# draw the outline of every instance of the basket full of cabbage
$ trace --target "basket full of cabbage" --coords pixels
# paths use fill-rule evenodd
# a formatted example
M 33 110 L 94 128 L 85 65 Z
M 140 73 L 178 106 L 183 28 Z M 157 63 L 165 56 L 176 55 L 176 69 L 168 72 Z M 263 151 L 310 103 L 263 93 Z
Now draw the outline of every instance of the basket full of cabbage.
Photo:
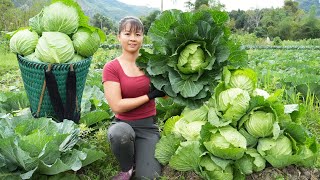
M 29 19 L 29 27 L 17 29 L 10 38 L 10 48 L 12 52 L 16 53 L 22 77 L 31 107 L 31 112 L 35 117 L 52 116 L 57 116 L 57 108 L 60 114 L 65 114 L 64 110 L 69 111 L 70 103 L 72 104 L 71 114 L 80 112 L 80 105 L 87 74 L 91 63 L 92 56 L 100 46 L 100 42 L 104 41 L 105 37 L 104 33 L 99 29 L 89 25 L 89 18 L 85 16 L 79 5 L 74 0 L 53 0 L 51 4 L 43 8 L 39 14 Z M 62 115 L 62 119 L 65 119 L 64 115 Z

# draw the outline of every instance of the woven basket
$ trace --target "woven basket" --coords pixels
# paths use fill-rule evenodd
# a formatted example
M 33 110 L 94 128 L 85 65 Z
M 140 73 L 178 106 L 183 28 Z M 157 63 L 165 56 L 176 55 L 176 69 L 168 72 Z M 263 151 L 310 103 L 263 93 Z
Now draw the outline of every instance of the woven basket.
M 18 54 L 17 57 L 22 77 L 27 96 L 30 102 L 30 106 L 31 112 L 34 117 L 55 117 L 55 113 L 52 105 L 50 99 L 47 89 L 46 88 L 44 92 L 42 101 L 40 105 L 39 104 L 40 99 L 45 78 L 45 72 L 48 67 L 48 63 L 33 62 L 28 60 L 24 57 Z M 92 57 L 90 57 L 73 64 L 73 67 L 76 74 L 76 84 L 77 100 L 77 104 L 80 112 L 81 102 L 82 96 L 87 76 L 91 62 Z M 58 86 L 58 90 L 60 94 L 63 103 L 66 104 L 66 82 L 68 71 L 69 73 L 70 65 L 71 64 L 66 63 L 62 64 L 52 64 L 52 71 L 55 76 Z M 38 107 L 40 107 L 40 111 L 38 111 Z

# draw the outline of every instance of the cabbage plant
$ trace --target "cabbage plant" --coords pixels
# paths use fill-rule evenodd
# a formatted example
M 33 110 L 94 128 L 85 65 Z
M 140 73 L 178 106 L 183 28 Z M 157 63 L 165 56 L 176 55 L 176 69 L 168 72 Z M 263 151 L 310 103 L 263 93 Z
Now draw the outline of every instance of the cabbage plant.
M 76 32 L 79 25 L 79 16 L 76 8 L 72 7 L 73 6 L 68 6 L 61 2 L 58 2 L 51 4 L 43 9 L 42 22 L 44 31 L 49 32 L 55 31 L 56 32 L 61 32 L 69 35 Z
M 227 88 L 239 88 L 245 90 L 249 92 L 249 94 L 252 94 L 254 89 L 256 88 L 257 80 L 257 76 L 254 70 L 248 68 L 244 69 L 234 69 L 236 70 L 231 69 L 229 70 L 226 66 L 223 71 L 223 80 L 225 83 Z
M 172 132 L 174 134 L 179 137 L 181 137 L 181 136 L 188 141 L 193 140 L 199 140 L 200 138 L 200 132 L 202 128 L 202 127 L 208 120 L 208 111 L 209 111 L 208 107 L 204 105 L 204 106 L 201 107 L 197 109 L 192 110 L 188 109 L 182 112 L 181 117 L 178 121 L 176 121 L 173 127 Z
M 232 180 L 234 179 L 233 172 L 232 161 L 218 158 L 211 155 L 206 155 L 202 157 L 201 158 L 200 165 L 201 171 L 201 175 L 204 179 L 213 180 L 211 179 L 218 180 Z
M 235 161 L 235 168 L 238 168 L 241 173 L 245 175 L 248 175 L 253 173 L 254 172 L 258 172 L 263 170 L 266 166 L 266 161 L 258 152 L 255 148 L 248 148 L 245 152 L 244 156 L 241 158 Z
M 244 115 L 245 115 L 249 107 L 250 97 L 249 93 L 245 90 L 239 88 L 235 88 L 225 89 L 224 87 L 224 83 L 220 83 L 216 89 L 215 97 L 217 110 L 222 112 L 222 115 L 223 121 L 231 123 L 232 122 L 237 122 Z
M 194 108 L 200 106 L 211 97 L 215 86 L 220 79 L 223 67 L 227 65 L 239 66 L 244 64 L 247 57 L 246 52 L 240 48 L 240 44 L 235 43 L 229 38 L 230 32 L 226 25 L 229 18 L 227 13 L 214 10 L 210 10 L 193 12 L 183 12 L 179 10 L 167 10 L 162 13 L 152 24 L 147 34 L 151 39 L 153 46 L 153 53 L 141 50 L 141 56 L 138 60 L 138 65 L 146 70 L 146 74 L 150 75 L 152 84 L 158 89 L 163 91 L 168 95 L 173 98 L 175 102 Z
M 272 137 L 264 138 L 260 138 L 258 142 L 257 150 L 262 156 L 264 158 L 274 167 L 281 168 L 290 165 L 294 164 L 298 166 L 311 167 L 316 163 L 318 155 L 318 143 L 315 136 L 314 136 L 304 127 L 300 124 L 293 122 L 283 122 L 281 126 L 285 129 L 283 134 L 282 134 L 277 138 Z
M 201 137 L 203 141 L 203 144 L 208 151 L 214 155 L 221 158 L 226 159 L 236 160 L 241 158 L 246 150 L 246 147 L 247 143 L 245 137 L 235 129 L 231 126 L 227 126 L 219 128 L 211 128 L 207 126 L 206 127 L 203 131 L 207 131 L 208 132 L 202 134 Z
M 27 29 L 23 29 L 25 30 L 20 30 L 15 33 L 10 39 L 10 48 L 11 52 L 25 56 L 32 54 L 35 50 L 39 38 L 37 33 L 29 30 Z
M 194 43 L 187 45 L 181 52 L 178 59 L 178 61 L 177 68 L 178 66 L 179 71 L 185 74 L 191 74 L 196 73 L 203 70 L 208 65 L 209 61 L 206 61 L 204 52 L 201 48 L 201 45 L 197 43 Z
M 75 53 L 73 45 L 71 40 L 68 35 L 58 32 L 43 32 L 41 37 L 39 39 L 35 52 L 38 59 L 44 62 L 51 63 L 63 63 L 73 59 L 74 53 Z
M 245 123 L 245 127 L 249 134 L 253 135 L 255 137 L 266 137 L 273 134 L 273 128 L 275 121 L 275 115 L 272 113 L 270 113 L 262 111 L 253 111 L 248 116 L 247 115 L 248 119 Z
M 16 117 L 3 119 L 0 116 L 0 163 L 1 179 L 38 179 L 32 176 L 36 174 L 49 175 L 53 175 L 68 171 L 77 171 L 83 167 L 101 158 L 105 157 L 105 155 L 102 151 L 96 150 L 89 144 L 85 142 L 80 142 L 80 136 L 79 138 L 80 129 L 73 121 L 65 120 L 62 122 L 58 123 L 49 118 L 28 118 L 24 116 L 18 116 Z

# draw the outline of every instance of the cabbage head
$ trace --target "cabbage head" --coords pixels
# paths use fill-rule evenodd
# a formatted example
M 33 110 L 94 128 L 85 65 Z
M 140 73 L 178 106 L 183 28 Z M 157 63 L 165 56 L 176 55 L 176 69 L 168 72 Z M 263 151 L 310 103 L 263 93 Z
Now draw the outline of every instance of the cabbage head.
M 273 134 L 273 128 L 276 118 L 275 120 L 275 116 L 273 113 L 261 111 L 254 111 L 249 114 L 248 119 L 245 123 L 245 127 L 249 134 L 250 134 L 255 137 L 266 137 Z
M 181 135 L 183 137 L 187 140 L 199 140 L 200 138 L 200 133 L 202 126 L 207 122 L 203 121 L 195 121 L 188 123 L 183 118 L 181 119 L 175 123 L 174 130 L 173 128 L 173 133 L 177 135 Z
M 41 61 L 36 57 L 35 52 L 29 55 L 25 56 L 26 59 L 33 62 L 41 63 L 43 61 Z
M 11 52 L 25 56 L 32 54 L 34 52 L 39 39 L 38 34 L 27 29 L 23 29 L 25 30 L 20 30 L 18 31 L 11 37 L 10 42 L 10 48 Z
M 93 55 L 96 52 L 100 45 L 100 39 L 99 35 L 97 31 L 93 31 L 93 32 L 88 28 L 82 27 L 78 29 L 78 30 L 72 37 L 73 43 L 76 53 L 84 57 L 88 57 Z
M 223 79 L 225 82 L 227 88 L 239 88 L 248 91 L 250 95 L 256 87 L 257 81 L 257 76 L 254 70 L 248 68 L 244 69 L 237 69 L 233 70 L 231 69 L 229 70 L 226 66 L 223 71 Z
M 256 78 L 255 73 L 253 70 L 249 69 L 245 69 L 245 70 L 240 69 L 233 72 L 231 77 L 230 80 L 230 85 L 231 87 L 235 87 L 240 88 L 249 92 L 250 93 L 252 93 L 256 86 Z
M 292 155 L 293 151 L 292 150 L 292 145 L 291 141 L 288 137 L 284 135 L 280 135 L 277 139 L 269 138 L 263 138 L 259 139 L 257 149 L 259 153 L 263 156 L 275 156 L 273 157 L 288 155 Z
M 69 35 L 76 32 L 79 25 L 79 16 L 76 8 L 74 7 L 68 6 L 61 2 L 56 2 L 43 9 L 43 14 L 42 19 L 43 27 L 44 31 L 49 32 L 61 32 Z
M 214 155 L 221 158 L 225 159 L 229 159 L 236 160 L 241 158 L 246 150 L 246 147 L 247 143 L 245 137 L 235 129 L 233 127 L 229 126 L 225 126 L 217 129 L 211 130 L 212 134 L 211 134 L 210 138 L 203 142 L 204 145 L 207 150 Z
M 180 71 L 181 72 L 185 74 L 190 74 L 195 73 L 199 71 L 201 71 L 208 65 L 209 61 L 206 61 L 204 52 L 201 48 L 201 45 L 197 43 L 193 43 L 188 45 L 181 52 L 179 57 L 177 66 Z
M 217 99 L 217 109 L 223 113 L 223 118 L 227 121 L 231 121 L 235 122 L 239 120 L 245 114 L 249 107 L 250 97 L 249 93 L 246 91 L 239 88 L 231 88 L 225 90 L 221 92 L 217 92 L 218 95 L 216 95 Z
M 85 59 L 84 57 L 77 54 L 74 54 L 73 58 L 69 61 L 66 63 L 75 63 Z
M 208 120 L 208 114 L 209 108 L 205 105 L 204 105 L 197 109 L 191 110 L 187 108 L 183 111 L 180 117 L 182 117 L 177 121 L 176 121 L 172 130 L 173 133 L 179 137 L 183 136 L 182 137 L 187 140 L 199 140 L 200 138 L 200 132 L 202 128 L 202 127 Z
M 42 36 L 39 39 L 39 41 L 36 47 L 35 54 L 36 52 L 36 57 L 40 60 L 44 62 L 51 63 L 64 63 L 74 58 L 74 48 L 71 40 L 68 35 L 58 32 L 43 32 Z

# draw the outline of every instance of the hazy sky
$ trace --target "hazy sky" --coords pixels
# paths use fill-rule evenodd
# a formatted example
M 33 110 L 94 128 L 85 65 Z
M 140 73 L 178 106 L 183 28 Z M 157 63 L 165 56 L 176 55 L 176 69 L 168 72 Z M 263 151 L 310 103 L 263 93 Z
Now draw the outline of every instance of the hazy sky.
M 273 7 L 275 8 L 283 6 L 284 2 L 284 0 L 220 0 L 221 4 L 225 4 L 226 8 L 227 11 L 240 9 L 243 10 L 262 8 L 268 8 Z M 140 5 L 151 7 L 159 8 L 160 10 L 161 4 L 161 0 L 117 0 L 119 1 L 127 3 L 127 4 Z M 169 9 L 174 9 L 172 8 L 178 9 L 185 10 L 184 3 L 188 1 L 189 0 L 163 0 L 163 2 L 164 10 Z M 192 3 L 196 0 L 191 0 Z M 175 1 L 175 3 L 172 2 Z

